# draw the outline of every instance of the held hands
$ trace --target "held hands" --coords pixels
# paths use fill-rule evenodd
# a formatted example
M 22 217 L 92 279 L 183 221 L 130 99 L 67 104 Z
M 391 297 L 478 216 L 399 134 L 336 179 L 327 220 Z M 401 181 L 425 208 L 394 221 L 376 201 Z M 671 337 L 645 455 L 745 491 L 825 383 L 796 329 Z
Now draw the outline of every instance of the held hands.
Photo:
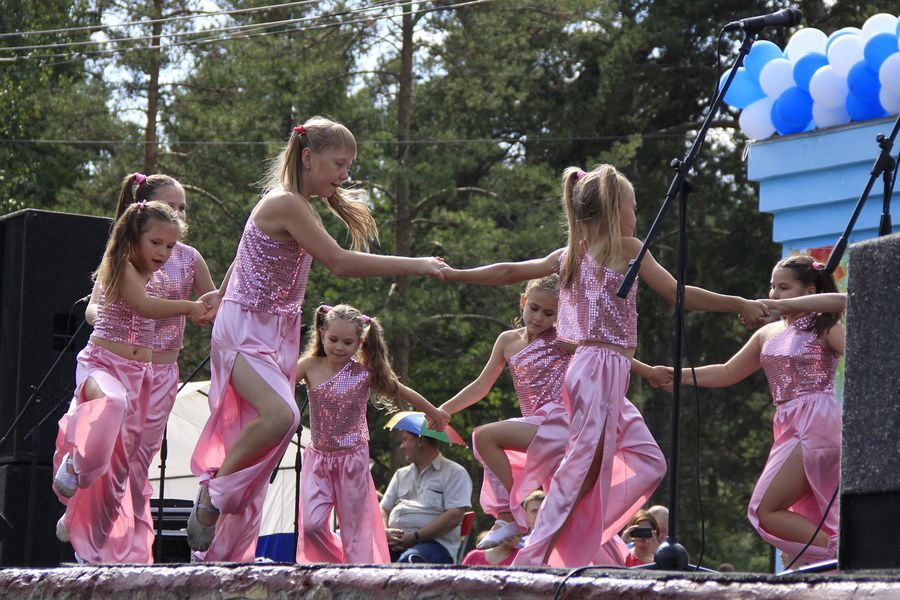
M 768 322 L 769 314 L 769 308 L 762 300 L 743 300 L 741 309 L 738 315 L 741 323 L 750 329 L 756 328 Z
M 671 392 L 673 388 L 674 370 L 670 367 L 657 365 L 650 368 L 650 371 L 645 378 L 648 383 L 654 388 L 660 388 L 667 392 Z
M 442 431 L 448 424 L 451 418 L 449 414 L 440 408 L 435 408 L 434 410 L 429 412 L 426 416 L 428 427 L 434 431 Z
M 778 320 L 782 317 L 783 312 L 777 300 L 765 299 L 761 299 L 751 302 L 756 303 L 760 303 L 766 307 L 767 313 L 764 317 L 755 321 L 750 321 L 746 319 L 743 313 L 739 313 L 738 317 L 741 323 L 748 329 L 754 329 Z
M 189 317 L 192 322 L 198 325 L 207 325 L 209 321 L 204 320 L 209 312 L 210 308 L 209 304 L 201 300 L 198 300 L 191 303 L 191 309 L 187 316 Z
M 213 321 L 218 310 L 221 300 L 218 290 L 212 290 L 199 298 L 198 301 L 204 303 L 207 309 L 204 315 L 195 320 L 192 315 L 191 320 L 198 325 L 206 325 Z
M 405 550 L 406 546 L 401 545 L 404 535 L 404 530 L 393 528 L 386 528 L 385 531 L 389 548 L 394 551 L 398 552 Z
M 449 268 L 440 257 L 424 257 L 415 259 L 421 262 L 420 263 L 421 268 L 419 274 L 431 278 L 441 280 L 445 280 L 445 270 Z

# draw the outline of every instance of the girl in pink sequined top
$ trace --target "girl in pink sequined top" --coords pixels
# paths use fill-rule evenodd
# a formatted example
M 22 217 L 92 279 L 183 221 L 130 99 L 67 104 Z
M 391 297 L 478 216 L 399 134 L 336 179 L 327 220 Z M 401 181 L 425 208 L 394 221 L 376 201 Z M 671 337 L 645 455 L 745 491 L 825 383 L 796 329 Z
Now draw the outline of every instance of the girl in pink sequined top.
M 188 522 L 188 541 L 199 561 L 252 561 L 254 557 L 263 501 L 271 473 L 298 426 L 299 414 L 294 397 L 295 372 L 300 340 L 300 313 L 312 259 L 316 259 L 337 275 L 352 277 L 420 275 L 442 278 L 442 263 L 438 259 L 374 255 L 362 251 L 378 232 L 363 191 L 343 188 L 356 153 L 356 140 L 345 126 L 323 117 L 315 117 L 294 128 L 285 147 L 262 182 L 266 190 L 247 220 L 236 256 L 219 289 L 204 296 L 218 313 L 212 333 L 210 402 L 211 414 L 192 457 L 192 470 L 201 480 L 200 498 Z M 319 196 L 328 208 L 348 226 L 353 240 L 353 250 L 342 249 L 323 227 L 311 201 Z
M 786 564 L 796 559 L 802 564 L 836 558 L 839 508 L 833 498 L 839 483 L 839 455 L 841 443 L 841 408 L 836 399 L 833 382 L 839 359 L 844 349 L 844 328 L 839 322 L 847 297 L 838 293 L 832 275 L 824 271 L 824 265 L 807 256 L 791 256 L 777 263 L 772 272 L 768 305 L 785 316 L 759 329 L 738 353 L 723 364 L 705 366 L 695 369 L 697 386 L 724 387 L 735 384 L 761 368 L 765 371 L 775 406 L 773 427 L 774 443 L 750 501 L 748 517 L 760 536 L 783 552 Z M 683 369 L 684 385 L 692 384 L 691 369 Z M 796 556 L 811 539 L 812 543 L 800 557 Z
M 424 412 L 432 424 L 439 427 L 448 420 L 447 415 L 434 407 L 418 393 L 398 381 L 387 359 L 387 351 L 379 321 L 348 305 L 322 306 L 316 311 L 316 333 L 297 366 L 297 376 L 307 384 L 312 444 L 305 450 L 301 480 L 300 534 L 297 551 L 297 563 L 389 563 L 390 556 L 382 517 L 369 468 L 368 431 L 366 412 L 370 397 L 378 398 L 376 406 L 397 410 L 404 402 Z M 335 535 L 329 527 L 332 510 L 336 511 L 340 527 L 340 536 Z
M 615 537 L 618 520 L 609 516 L 623 511 L 611 505 L 616 502 L 612 481 L 616 450 L 623 441 L 617 434 L 637 341 L 635 289 L 623 300 L 615 295 L 629 261 L 638 253 L 642 242 L 634 238 L 636 200 L 631 183 L 611 165 L 602 165 L 589 172 L 576 168 L 567 168 L 562 177 L 562 204 L 568 222 L 568 246 L 543 258 L 517 263 L 501 263 L 462 271 L 448 270 L 446 279 L 471 283 L 506 284 L 559 272 L 561 284 L 557 335 L 577 349 L 566 373 L 563 391 L 570 418 L 569 441 L 564 459 L 551 481 L 551 492 L 541 508 L 535 528 L 514 562 L 518 565 L 562 564 L 571 568 L 594 563 L 602 547 Z M 760 303 L 686 286 L 685 306 L 692 309 L 740 312 L 748 322 L 757 322 L 768 310 Z M 654 291 L 674 303 L 675 279 L 647 253 L 639 273 Z
M 175 213 L 166 205 L 156 202 L 143 202 L 131 206 L 115 224 L 101 264 L 96 273 L 94 331 L 86 348 L 79 354 L 76 375 L 76 390 L 69 411 L 62 417 L 54 460 L 57 470 L 53 487 L 67 508 L 57 527 L 57 537 L 71 542 L 79 558 L 88 562 L 147 562 L 148 555 L 136 538 L 131 499 L 124 501 L 129 465 L 135 455 L 141 432 L 143 411 L 148 401 L 152 383 L 151 358 L 155 319 L 185 314 L 198 318 L 207 312 L 204 303 L 163 299 L 168 281 L 160 271 L 177 242 L 181 229 Z
M 155 320 L 152 359 L 154 379 L 148 405 L 144 408 L 141 438 L 131 465 L 130 484 L 131 490 L 142 490 L 144 494 L 134 494 L 133 501 L 136 520 L 136 542 L 142 545 L 146 554 L 146 562 L 152 562 L 151 555 L 154 537 L 154 526 L 149 504 L 153 491 L 149 478 L 150 465 L 161 448 L 167 422 L 175 401 L 179 380 L 178 356 L 182 347 L 186 316 L 179 316 Z M 196 249 L 178 240 L 161 271 L 168 278 L 168 285 L 162 297 L 177 300 L 189 300 L 193 291 L 198 297 L 215 289 L 207 263 Z M 132 203 L 149 200 L 162 202 L 174 210 L 182 226 L 182 232 L 187 231 L 187 201 L 184 188 L 175 178 L 162 174 L 146 175 L 135 173 L 125 178 L 119 196 L 116 212 L 117 219 Z

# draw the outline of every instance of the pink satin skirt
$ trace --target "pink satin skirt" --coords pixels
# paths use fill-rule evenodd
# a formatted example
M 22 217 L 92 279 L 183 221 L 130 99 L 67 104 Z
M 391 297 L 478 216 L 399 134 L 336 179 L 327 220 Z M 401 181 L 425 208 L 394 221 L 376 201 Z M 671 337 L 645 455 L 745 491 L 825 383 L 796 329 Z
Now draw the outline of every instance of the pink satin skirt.
M 593 346 L 580 346 L 571 361 L 564 380 L 564 399 L 570 415 L 570 435 L 565 455 L 550 484 L 550 491 L 540 508 L 535 526 L 526 543 L 514 560 L 513 565 L 559 564 L 572 567 L 592 564 L 605 544 L 617 533 L 608 518 L 610 495 L 619 421 L 630 376 L 630 360 L 610 349 Z M 598 453 L 600 457 L 599 474 L 594 484 L 579 501 L 579 494 L 592 463 Z
M 760 536 L 770 544 L 783 551 L 788 560 L 792 560 L 807 542 L 784 541 L 761 528 L 757 510 L 769 487 L 796 447 L 801 447 L 804 472 L 811 489 L 808 494 L 790 507 L 789 511 L 802 515 L 815 525 L 820 522 L 831 499 L 839 484 L 841 435 L 841 408 L 832 394 L 811 394 L 777 405 L 773 425 L 774 443 L 765 466 L 752 495 L 748 510 L 748 518 Z M 835 558 L 834 549 L 810 545 L 796 564 L 805 564 Z M 839 527 L 838 501 L 834 500 L 821 529 L 830 537 L 837 535 Z
M 192 472 L 208 485 L 212 504 L 221 511 L 212 543 L 206 552 L 194 553 L 195 559 L 209 561 L 249 562 L 254 559 L 264 500 L 270 477 L 295 433 L 300 417 L 294 394 L 296 370 L 300 339 L 300 315 L 280 316 L 248 310 L 229 300 L 224 300 L 221 305 L 213 327 L 211 349 L 211 378 L 209 400 L 211 414 L 201 434 L 191 460 Z M 239 353 L 291 410 L 294 417 L 283 438 L 253 464 L 223 477 L 214 477 L 228 451 L 246 424 L 258 417 L 256 410 L 235 391 L 230 382 L 232 369 Z
M 500 513 L 509 511 L 523 530 L 527 530 L 528 526 L 525 517 L 525 512 L 521 504 L 527 495 L 538 488 L 549 489 L 550 481 L 564 456 L 569 434 L 569 422 L 567 410 L 562 404 L 547 403 L 530 416 L 510 419 L 504 422 L 524 423 L 537 427 L 535 435 L 525 452 L 508 449 L 504 451 L 509 461 L 512 472 L 513 485 L 511 491 L 507 489 L 484 462 L 475 443 L 472 444 L 473 453 L 484 468 L 484 477 L 480 497 L 480 504 L 483 511 L 496 517 Z
M 391 562 L 383 521 L 369 465 L 369 450 L 367 442 L 351 448 L 339 451 L 322 451 L 310 446 L 305 449 L 301 474 L 301 498 L 297 563 L 342 563 L 383 564 Z M 336 512 L 340 532 L 339 536 L 331 531 L 330 525 L 332 510 Z
M 151 364 L 127 359 L 90 342 L 77 356 L 76 389 L 69 411 L 60 420 L 53 461 L 55 474 L 66 452 L 72 457 L 79 488 L 71 499 L 58 496 L 66 508 L 64 520 L 72 546 L 80 559 L 88 563 L 117 563 L 146 562 L 149 554 L 135 538 L 134 491 L 130 486 L 129 476 L 130 466 L 135 459 L 152 384 Z M 83 386 L 89 377 L 102 389 L 104 396 L 94 400 L 85 400 Z

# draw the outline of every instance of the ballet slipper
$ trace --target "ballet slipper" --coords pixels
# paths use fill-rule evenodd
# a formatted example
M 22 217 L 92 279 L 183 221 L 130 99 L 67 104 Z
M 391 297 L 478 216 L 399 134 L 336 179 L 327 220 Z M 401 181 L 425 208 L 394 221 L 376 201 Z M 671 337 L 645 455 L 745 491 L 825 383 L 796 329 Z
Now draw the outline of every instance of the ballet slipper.
M 53 485 L 57 492 L 62 496 L 66 498 L 72 498 L 78 489 L 78 476 L 69 471 L 69 466 L 72 466 L 72 460 L 69 454 L 65 454 L 55 475 Z
M 477 549 L 489 549 L 497 546 L 510 537 L 514 535 L 519 535 L 521 531 L 517 523 L 503 521 L 499 519 L 495 521 L 495 527 L 487 533 L 483 539 L 476 546 Z
M 206 526 L 199 522 L 197 515 L 197 510 L 205 510 L 214 513 L 217 517 L 219 514 L 219 510 L 210 504 L 201 503 L 200 498 L 202 494 L 202 485 L 194 506 L 190 514 L 187 524 L 187 542 L 192 551 L 207 551 L 215 534 L 216 523 Z
M 64 521 L 66 515 L 64 515 L 59 518 L 56 525 L 56 529 L 55 533 L 58 540 L 65 543 L 70 541 L 68 533 L 67 528 Z

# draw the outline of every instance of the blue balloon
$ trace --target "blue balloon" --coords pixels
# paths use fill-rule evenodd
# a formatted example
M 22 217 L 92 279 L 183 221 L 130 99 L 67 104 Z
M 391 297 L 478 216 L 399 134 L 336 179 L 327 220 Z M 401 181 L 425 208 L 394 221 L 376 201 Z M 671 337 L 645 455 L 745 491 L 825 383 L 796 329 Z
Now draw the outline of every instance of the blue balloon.
M 773 103 L 771 114 L 771 120 L 777 132 L 782 135 L 785 135 L 802 132 L 809 121 L 805 121 L 799 125 L 795 122 L 789 122 L 781 118 L 782 113 L 786 112 L 780 104 L 787 93 L 787 91 Z
M 881 84 L 879 80 L 878 72 L 871 69 L 865 61 L 859 61 L 850 70 L 848 74 L 847 81 L 850 92 L 856 95 L 858 99 L 863 100 L 869 103 L 873 102 L 877 103 Z
M 741 67 L 738 70 L 728 90 L 725 95 L 724 100 L 728 105 L 741 109 L 766 96 L 756 80 L 749 74 L 745 68 Z M 721 90 L 732 69 L 728 69 L 722 76 L 719 83 L 719 89 Z
M 840 37 L 844 35 L 861 35 L 861 30 L 857 28 L 851 27 L 846 27 L 832 33 L 828 38 L 825 51 L 826 55 L 833 41 Z
M 767 63 L 776 58 L 784 58 L 784 54 L 780 48 L 775 44 L 769 41 L 763 40 L 754 43 L 743 64 L 758 83 L 761 70 Z
M 803 131 L 812 119 L 812 112 L 813 100 L 809 93 L 795 86 L 785 91 L 774 104 L 774 108 L 778 114 L 778 120 L 793 131 Z
M 825 55 L 817 53 L 811 53 L 800 58 L 794 66 L 793 73 L 794 80 L 799 88 L 808 93 L 810 80 L 818 69 L 827 65 L 829 61 Z
M 864 49 L 864 56 L 866 64 L 877 73 L 881 65 L 887 57 L 894 53 L 898 52 L 898 36 L 887 32 L 882 32 L 871 37 L 866 43 Z
M 860 98 L 851 92 L 847 97 L 846 104 L 847 111 L 853 121 L 862 121 L 882 117 L 887 114 L 876 97 L 874 100 Z

